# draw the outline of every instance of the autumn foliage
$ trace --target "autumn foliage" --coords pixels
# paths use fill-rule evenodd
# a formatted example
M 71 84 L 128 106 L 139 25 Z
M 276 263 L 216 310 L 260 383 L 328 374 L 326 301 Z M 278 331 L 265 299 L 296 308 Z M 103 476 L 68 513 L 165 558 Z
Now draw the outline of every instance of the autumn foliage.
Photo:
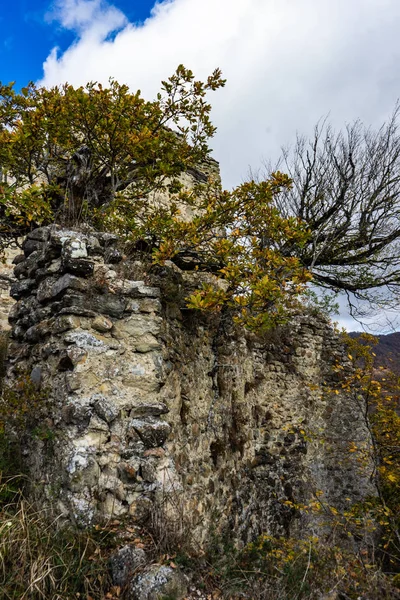
M 198 167 L 210 152 L 208 143 L 215 131 L 210 119 L 211 108 L 205 95 L 225 84 L 218 69 L 205 82 L 197 81 L 191 71 L 180 65 L 175 74 L 164 82 L 156 100 L 146 102 L 139 92 L 131 93 L 128 87 L 111 80 L 107 88 L 94 82 L 78 89 L 68 84 L 50 89 L 39 88 L 31 84 L 17 94 L 12 85 L 0 86 L 0 231 L 3 243 L 37 226 L 54 222 L 81 227 L 94 227 L 116 232 L 124 239 L 145 248 L 154 263 L 162 264 L 168 260 L 214 274 L 216 278 L 188 298 L 188 306 L 193 309 L 232 313 L 237 322 L 258 330 L 283 322 L 296 307 L 310 275 L 295 256 L 308 238 L 307 226 L 296 217 L 283 217 L 276 208 L 276 198 L 291 186 L 290 178 L 278 172 L 262 183 L 250 181 L 229 192 L 222 189 L 219 182 L 210 178 L 191 189 L 184 188 L 179 176 L 190 168 Z M 161 193 L 168 193 L 168 203 L 159 201 Z M 188 208 L 193 217 L 189 219 L 184 215 Z

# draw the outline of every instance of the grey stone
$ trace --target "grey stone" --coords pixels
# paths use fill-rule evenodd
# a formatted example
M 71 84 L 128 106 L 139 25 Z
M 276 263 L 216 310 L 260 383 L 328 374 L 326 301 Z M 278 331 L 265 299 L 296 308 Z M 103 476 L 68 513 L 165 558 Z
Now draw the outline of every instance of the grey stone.
M 36 343 L 42 338 L 51 333 L 52 322 L 48 321 L 43 321 L 38 324 L 32 326 L 26 331 L 25 336 L 26 340 L 32 343 Z
M 62 244 L 62 256 L 63 260 L 70 260 L 75 259 L 86 258 L 88 255 L 87 251 L 86 240 L 84 236 L 79 236 L 75 234 L 67 238 Z
M 133 283 L 129 287 L 126 293 L 134 298 L 158 298 L 160 295 L 160 288 L 146 286 L 143 282 L 130 282 Z
M 96 235 L 99 241 L 102 246 L 108 246 L 118 241 L 119 237 L 115 234 L 110 233 L 106 232 L 97 232 Z
M 84 277 L 89 277 L 93 275 L 94 269 L 94 262 L 88 259 L 82 258 L 69 258 L 64 258 L 62 262 L 63 270 L 70 273 Z
M 112 264 L 116 264 L 122 261 L 123 257 L 122 253 L 116 248 L 107 248 L 104 254 L 104 259 L 106 263 Z
M 166 441 L 171 431 L 171 427 L 167 422 L 151 417 L 140 419 L 132 419 L 130 422 L 130 427 L 134 429 L 138 433 L 146 448 L 150 448 L 160 446 Z
M 91 325 L 93 329 L 94 329 L 100 332 L 104 333 L 111 330 L 113 327 L 113 322 L 109 319 L 103 316 L 99 315 L 93 320 Z
M 12 262 L 13 265 L 17 265 L 24 261 L 25 261 L 25 256 L 24 254 L 20 254 L 16 256 L 15 256 Z
M 92 413 L 92 408 L 88 404 L 71 401 L 62 407 L 62 417 L 65 422 L 78 425 L 80 429 L 85 429 L 89 424 Z
M 61 259 L 59 258 L 55 260 L 54 260 L 49 264 L 45 267 L 37 270 L 35 274 L 36 281 L 41 280 L 45 277 L 48 277 L 59 274 L 61 270 Z
M 35 278 L 38 270 L 45 265 L 46 261 L 42 253 L 34 251 L 23 261 L 16 265 L 14 269 L 14 273 L 15 277 L 20 278 L 24 277 Z
M 65 292 L 69 289 L 80 291 L 84 291 L 86 288 L 85 282 L 79 278 L 69 274 L 65 274 L 60 278 L 55 280 L 50 278 L 43 281 L 39 286 L 37 296 L 39 302 L 43 303 L 51 299 L 55 299 Z
M 154 566 L 145 573 L 138 575 L 132 583 L 130 589 L 129 600 L 164 600 L 167 598 L 175 600 L 183 600 L 188 593 L 187 582 L 185 578 L 179 569 L 173 569 L 167 566 Z
M 100 352 L 105 351 L 107 347 L 102 340 L 100 340 L 95 336 L 87 331 L 81 330 L 76 330 L 66 334 L 64 337 L 65 342 L 69 343 L 74 344 L 78 347 L 86 351 L 96 351 Z
M 57 314 L 62 315 L 74 315 L 88 317 L 92 317 L 96 316 L 96 312 L 77 306 L 72 305 L 67 307 L 63 307 L 58 310 Z
M 22 248 L 23 246 L 24 255 L 27 257 L 36 251 L 40 251 L 41 250 L 43 246 L 43 242 L 36 240 L 30 239 L 26 239 L 24 242 Z
M 146 555 L 143 549 L 135 547 L 131 545 L 126 545 L 112 555 L 109 560 L 112 579 L 113 584 L 122 588 L 126 588 L 136 574 L 136 573 L 139 568 L 143 568 L 147 560 Z
M 91 399 L 94 403 L 94 409 L 97 415 L 101 418 L 108 423 L 110 423 L 116 419 L 119 414 L 119 410 L 112 401 L 108 399 L 101 395 L 94 395 Z
M 86 243 L 88 254 L 96 256 L 97 255 L 101 256 L 104 252 L 98 239 L 96 235 L 89 235 Z
M 122 317 L 127 303 L 126 299 L 119 297 L 113 294 L 106 294 L 108 293 L 93 297 L 88 303 L 88 308 L 92 309 L 97 312 L 116 318 L 120 318 Z
M 39 387 L 41 382 L 42 376 L 42 371 L 41 367 L 34 367 L 31 372 L 30 377 L 31 380 L 33 384 L 37 387 Z
M 27 238 L 33 240 L 38 240 L 44 242 L 48 240 L 50 236 L 50 228 L 46 226 L 38 228 L 37 228 L 27 234 Z
M 23 279 L 25 280 L 15 282 L 11 285 L 10 292 L 11 297 L 17 300 L 24 296 L 28 295 L 35 286 L 35 280 L 31 279 Z
M 164 403 L 158 402 L 152 403 L 144 403 L 133 407 L 130 413 L 131 417 L 137 417 L 158 416 L 168 413 L 169 411 L 168 407 Z

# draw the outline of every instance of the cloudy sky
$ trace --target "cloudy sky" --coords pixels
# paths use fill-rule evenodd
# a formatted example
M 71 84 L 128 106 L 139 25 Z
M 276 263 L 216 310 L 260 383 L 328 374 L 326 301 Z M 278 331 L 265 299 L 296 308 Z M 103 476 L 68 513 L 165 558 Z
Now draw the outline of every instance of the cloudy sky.
M 297 132 L 308 134 L 319 119 L 329 113 L 331 122 L 338 127 L 357 118 L 372 126 L 379 126 L 390 114 L 400 94 L 400 0 L 167 0 L 155 3 L 150 0 L 55 0 L 14 0 L 0 10 L 0 78 L 4 83 L 15 79 L 17 88 L 32 80 L 51 85 L 67 81 L 73 84 L 83 84 L 92 79 L 106 83 L 110 75 L 138 90 L 150 99 L 156 95 L 160 81 L 171 74 L 180 62 L 191 68 L 199 78 L 204 78 L 216 67 L 220 67 L 228 81 L 225 88 L 212 94 L 213 120 L 219 129 L 212 145 L 215 157 L 220 161 L 224 185 L 228 187 L 240 183 L 248 174 L 250 168 L 256 172 L 264 160 L 277 159 L 281 146 L 292 143 Z

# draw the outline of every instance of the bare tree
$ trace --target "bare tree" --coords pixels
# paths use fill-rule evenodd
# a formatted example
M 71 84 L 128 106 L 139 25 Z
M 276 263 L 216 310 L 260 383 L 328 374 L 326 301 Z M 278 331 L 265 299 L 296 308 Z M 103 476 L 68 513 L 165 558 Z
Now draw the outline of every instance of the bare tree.
M 315 284 L 323 288 L 346 293 L 353 315 L 365 315 L 366 306 L 373 309 L 390 309 L 398 306 L 400 295 L 400 137 L 398 121 L 400 106 L 398 103 L 391 117 L 377 132 L 367 128 L 359 121 L 354 122 L 338 133 L 324 120 L 315 127 L 313 138 L 309 140 L 299 135 L 293 149 L 284 149 L 279 165 L 293 179 L 293 187 L 276 197 L 276 206 L 284 217 L 297 217 L 308 224 L 310 234 L 308 242 L 301 248 L 287 247 L 280 249 L 287 254 L 295 254 L 300 257 L 304 265 L 312 271 Z

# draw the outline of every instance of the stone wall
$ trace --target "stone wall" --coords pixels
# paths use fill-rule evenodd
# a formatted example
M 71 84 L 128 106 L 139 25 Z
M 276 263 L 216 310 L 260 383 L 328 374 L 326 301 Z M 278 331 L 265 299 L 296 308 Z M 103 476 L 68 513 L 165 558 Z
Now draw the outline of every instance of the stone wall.
M 7 248 L 4 255 L 0 261 L 0 332 L 9 330 L 10 326 L 8 322 L 8 315 L 14 302 L 14 301 L 10 296 L 10 288 L 15 279 L 13 272 L 13 259 L 22 252 L 16 245 L 12 246 Z
M 39 408 L 32 416 L 31 428 L 21 442 L 33 489 L 66 518 L 84 525 L 109 517 L 129 517 L 140 521 L 161 512 L 163 516 L 186 523 L 193 537 L 202 543 L 211 529 L 229 529 L 237 540 L 247 541 L 263 531 L 275 534 L 301 534 L 321 527 L 317 516 L 301 517 L 292 504 L 308 502 L 321 492 L 324 501 L 337 509 L 375 492 L 370 479 L 371 465 L 360 461 L 361 452 L 349 452 L 350 442 L 367 451 L 370 442 L 361 404 L 346 394 L 334 392 L 339 378 L 333 366 L 340 362 L 345 370 L 351 367 L 339 339 L 327 323 L 313 317 L 298 317 L 288 326 L 261 339 L 233 328 L 222 316 L 205 317 L 184 308 L 184 297 L 200 275 L 189 275 L 170 265 L 149 276 L 139 261 L 125 259 L 114 235 L 102 233 L 82 233 L 49 227 L 31 232 L 24 244 L 24 252 L 15 269 L 17 280 L 10 292 L 17 302 L 9 315 L 12 328 L 7 384 L 16 388 L 27 373 L 33 387 L 46 395 L 45 412 Z

